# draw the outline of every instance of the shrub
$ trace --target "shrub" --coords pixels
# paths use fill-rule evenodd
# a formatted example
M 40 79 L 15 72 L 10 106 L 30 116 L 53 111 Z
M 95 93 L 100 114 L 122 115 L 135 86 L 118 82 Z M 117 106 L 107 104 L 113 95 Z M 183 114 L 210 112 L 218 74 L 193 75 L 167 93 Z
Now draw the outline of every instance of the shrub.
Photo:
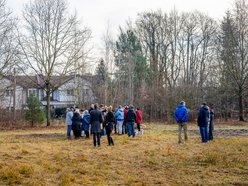
M 26 119 L 31 122 L 31 126 L 33 127 L 35 123 L 39 123 L 39 124 L 44 122 L 45 120 L 45 114 L 43 109 L 38 98 L 36 96 L 32 96 L 32 95 L 28 98 L 27 102 L 27 106 L 28 110 L 26 112 Z

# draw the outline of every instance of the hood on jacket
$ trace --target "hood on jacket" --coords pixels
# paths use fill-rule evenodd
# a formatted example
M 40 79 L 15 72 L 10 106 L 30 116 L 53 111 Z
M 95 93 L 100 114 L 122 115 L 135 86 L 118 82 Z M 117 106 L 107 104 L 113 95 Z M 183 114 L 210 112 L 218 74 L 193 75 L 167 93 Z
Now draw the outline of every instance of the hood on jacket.
M 202 108 L 205 110 L 209 110 L 209 107 L 207 105 L 203 105 Z
M 182 104 L 180 104 L 176 107 L 181 108 L 185 106 Z

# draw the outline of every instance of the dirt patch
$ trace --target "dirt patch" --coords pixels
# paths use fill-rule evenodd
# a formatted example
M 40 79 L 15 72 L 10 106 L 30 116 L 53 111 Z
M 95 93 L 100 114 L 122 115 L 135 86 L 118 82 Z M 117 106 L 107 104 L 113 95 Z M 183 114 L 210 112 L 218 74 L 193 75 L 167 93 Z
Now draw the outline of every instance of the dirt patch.
M 35 134 L 31 134 L 25 135 L 27 134 L 21 135 L 15 135 L 15 138 L 20 138 L 18 139 L 23 138 L 38 138 L 51 139 L 66 138 L 66 134 L 60 133 L 42 133 L 38 134 L 34 133 Z
M 213 132 L 214 136 L 248 136 L 248 129 L 218 129 Z M 199 134 L 199 130 L 189 130 L 190 135 L 191 134 L 195 134 L 193 135 Z

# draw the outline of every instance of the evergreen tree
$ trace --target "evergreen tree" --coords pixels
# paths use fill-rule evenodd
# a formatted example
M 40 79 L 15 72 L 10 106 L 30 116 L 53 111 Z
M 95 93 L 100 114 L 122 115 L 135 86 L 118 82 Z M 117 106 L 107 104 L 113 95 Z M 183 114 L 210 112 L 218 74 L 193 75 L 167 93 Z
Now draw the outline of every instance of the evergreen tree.
M 118 75 L 117 79 L 120 79 L 121 83 L 121 87 L 125 90 L 121 90 L 122 93 L 124 97 L 122 98 L 125 103 L 127 97 L 127 103 L 130 104 L 134 104 L 135 98 L 142 96 L 141 88 L 146 76 L 147 70 L 146 60 L 145 59 L 142 54 L 142 49 L 141 44 L 134 32 L 133 30 L 129 29 L 126 31 L 122 31 L 124 30 L 120 29 L 120 34 L 117 42 L 116 43 L 116 49 L 117 53 L 116 58 L 116 64 L 119 68 Z
M 26 119 L 31 122 L 31 126 L 33 127 L 35 123 L 39 123 L 39 124 L 43 122 L 44 122 L 45 118 L 45 115 L 44 110 L 43 110 L 39 100 L 38 97 L 31 95 L 32 96 L 28 97 L 27 104 L 28 110 L 26 112 Z
M 99 104 L 100 103 L 105 103 L 103 104 L 107 105 L 108 97 L 107 86 L 108 88 L 108 83 L 109 77 L 108 79 L 107 69 L 105 63 L 103 59 L 101 59 L 99 64 L 98 65 L 96 69 L 96 87 L 94 88 L 96 92 L 95 92 L 97 96 Z

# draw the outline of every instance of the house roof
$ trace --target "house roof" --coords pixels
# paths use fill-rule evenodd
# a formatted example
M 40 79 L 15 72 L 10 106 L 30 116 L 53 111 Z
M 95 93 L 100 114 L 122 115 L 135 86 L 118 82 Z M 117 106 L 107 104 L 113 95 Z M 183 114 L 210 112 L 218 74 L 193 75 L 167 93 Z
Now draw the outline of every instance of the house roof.
M 27 76 L 21 75 L 17 75 L 19 76 L 15 76 L 16 80 L 16 84 L 24 88 L 44 88 L 46 87 L 45 78 L 43 75 Z M 75 75 L 65 75 L 63 76 L 51 76 L 50 82 L 52 87 L 55 88 L 56 88 L 65 83 L 69 81 L 74 78 L 75 78 Z M 86 75 L 82 76 L 79 76 L 89 81 L 92 79 L 92 75 Z M 6 76 L 4 77 L 14 82 L 14 76 Z

